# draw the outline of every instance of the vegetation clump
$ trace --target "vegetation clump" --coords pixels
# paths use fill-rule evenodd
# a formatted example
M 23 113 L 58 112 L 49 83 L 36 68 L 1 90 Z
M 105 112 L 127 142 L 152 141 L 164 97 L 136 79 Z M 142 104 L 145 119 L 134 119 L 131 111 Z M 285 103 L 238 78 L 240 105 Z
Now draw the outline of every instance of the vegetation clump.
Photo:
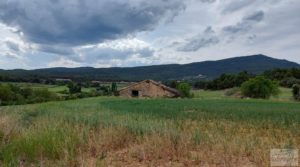
M 223 74 L 219 77 L 209 81 L 198 81 L 193 84 L 194 88 L 200 89 L 211 90 L 221 90 L 230 88 L 239 87 L 246 81 L 247 81 L 251 78 L 253 78 L 253 75 L 248 73 L 247 71 L 243 71 L 235 75 L 236 74 Z
M 117 84 L 116 82 L 112 82 L 111 87 L 111 91 L 113 95 L 118 95 L 118 91 Z
M 193 82 L 193 87 L 197 89 L 212 90 L 222 90 L 230 88 L 239 87 L 241 87 L 242 84 L 250 79 L 255 77 L 255 75 L 250 73 L 246 71 L 244 71 L 237 74 L 223 74 L 220 76 L 212 80 L 201 80 Z M 265 71 L 262 75 L 268 79 L 278 81 L 280 86 L 288 88 L 292 88 L 292 86 L 296 84 L 300 84 L 300 69 L 294 68 L 290 68 L 292 69 L 275 69 L 267 71 Z M 172 82 L 167 85 L 171 86 Z
M 241 91 L 243 96 L 253 98 L 258 98 L 267 99 L 271 97 L 271 96 L 275 96 L 279 94 L 279 86 L 277 82 L 270 80 L 262 76 L 258 76 L 258 77 L 251 79 L 248 81 L 243 83 L 241 87 Z
M 226 96 L 232 96 L 239 97 L 240 95 L 240 88 L 236 87 L 228 89 L 224 92 L 225 97 Z
M 81 93 L 81 85 L 73 83 L 74 82 L 70 82 L 68 85 L 69 91 L 70 94 Z
M 299 84 L 295 84 L 295 86 L 294 84 L 292 90 L 293 88 L 292 92 L 293 90 L 293 95 L 294 99 L 300 101 L 300 85 Z
M 291 88 L 296 84 L 300 84 L 300 79 L 297 79 L 293 77 L 289 77 L 291 78 L 286 78 L 281 80 L 280 82 L 280 86 L 284 87 Z
M 44 88 L 34 89 L 33 89 L 29 87 L 21 88 L 15 85 L 11 84 L 1 84 L 0 87 L 0 105 L 14 105 L 27 104 L 43 102 L 56 100 L 59 98 L 58 97 L 55 93 L 51 92 Z
M 188 83 L 182 82 L 183 83 L 179 83 L 176 87 L 176 88 L 180 93 L 181 97 L 186 98 L 190 98 L 192 97 L 191 88 L 191 87 Z

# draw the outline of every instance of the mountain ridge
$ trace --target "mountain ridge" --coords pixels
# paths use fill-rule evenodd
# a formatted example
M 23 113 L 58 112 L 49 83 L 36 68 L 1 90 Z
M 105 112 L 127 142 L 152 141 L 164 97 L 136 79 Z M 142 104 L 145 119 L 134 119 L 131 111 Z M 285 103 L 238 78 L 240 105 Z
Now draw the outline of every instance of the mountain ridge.
M 20 76 L 35 76 L 37 77 L 64 78 L 94 80 L 121 80 L 136 81 L 146 79 L 162 80 L 175 79 L 179 79 L 201 75 L 207 76 L 207 78 L 214 78 L 224 73 L 237 73 L 243 71 L 247 71 L 251 73 L 257 74 L 276 68 L 300 68 L 300 64 L 283 59 L 277 59 L 260 54 L 256 55 L 242 56 L 213 61 L 196 62 L 187 64 L 174 64 L 154 65 L 148 66 L 126 67 L 97 68 L 91 67 L 83 67 L 71 68 L 61 67 L 27 70 L 18 69 L 12 70 L 0 70 L 0 74 Z

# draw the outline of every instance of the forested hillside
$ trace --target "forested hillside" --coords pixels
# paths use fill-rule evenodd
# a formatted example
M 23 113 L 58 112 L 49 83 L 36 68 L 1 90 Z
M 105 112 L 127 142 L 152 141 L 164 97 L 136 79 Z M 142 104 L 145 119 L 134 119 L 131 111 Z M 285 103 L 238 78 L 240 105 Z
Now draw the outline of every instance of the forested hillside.
M 116 68 L 94 68 L 90 67 L 68 68 L 54 68 L 30 70 L 0 70 L 0 80 L 10 81 L 17 80 L 17 81 L 24 80 L 24 81 L 33 80 L 63 78 L 67 78 L 75 80 L 79 80 L 87 81 L 85 80 L 120 81 L 136 81 L 145 79 L 164 80 L 176 79 L 191 78 L 201 76 L 210 79 L 217 77 L 224 73 L 233 74 L 243 71 L 247 71 L 253 74 L 263 73 L 264 71 L 276 68 L 289 68 L 300 67 L 300 65 L 296 63 L 285 60 L 276 59 L 262 55 L 254 55 L 250 56 L 238 57 L 215 61 L 207 61 L 188 64 L 181 65 L 177 64 L 132 67 Z

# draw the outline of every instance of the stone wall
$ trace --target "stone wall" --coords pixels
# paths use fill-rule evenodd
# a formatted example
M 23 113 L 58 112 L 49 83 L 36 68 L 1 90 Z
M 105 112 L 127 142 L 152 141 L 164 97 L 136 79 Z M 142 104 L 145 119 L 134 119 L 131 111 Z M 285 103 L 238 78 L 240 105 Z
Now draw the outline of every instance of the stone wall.
M 167 90 L 166 90 L 162 87 L 158 85 L 154 84 L 151 82 L 144 81 L 139 83 L 138 83 L 134 85 L 127 87 L 129 88 L 124 89 L 119 92 L 120 96 L 127 97 L 133 97 L 132 95 L 132 91 L 138 91 L 138 97 L 142 98 L 143 97 L 174 97 L 175 95 L 175 94 Z

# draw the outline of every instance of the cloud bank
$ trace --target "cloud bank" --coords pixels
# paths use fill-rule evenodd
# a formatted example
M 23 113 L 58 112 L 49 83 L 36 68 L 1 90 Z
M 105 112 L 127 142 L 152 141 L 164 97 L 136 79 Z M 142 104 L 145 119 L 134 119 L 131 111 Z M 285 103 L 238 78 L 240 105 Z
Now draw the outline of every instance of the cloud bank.
M 152 30 L 156 25 L 162 21 L 167 21 L 171 19 L 184 9 L 184 5 L 181 0 L 155 0 L 151 1 L 145 0 L 130 0 L 126 1 L 122 0 L 74 0 L 70 1 L 66 0 L 32 0 L 28 1 L 12 0 L 2 0 L 0 3 L 0 20 L 7 25 L 15 28 L 24 34 L 24 38 L 28 41 L 40 44 L 48 44 L 79 45 L 92 44 L 127 36 L 132 35 L 138 32 Z
M 300 63 L 299 51 L 300 45 L 300 33 L 299 29 L 300 23 L 300 0 L 294 0 L 181 0 L 90 0 L 32 0 L 28 1 L 16 0 L 0 0 L 0 69 L 26 68 L 27 69 L 62 66 L 69 67 L 88 66 L 101 67 L 124 66 L 137 66 L 170 63 L 187 63 L 199 61 L 223 59 L 224 58 L 262 53 L 277 58 L 283 58 Z

